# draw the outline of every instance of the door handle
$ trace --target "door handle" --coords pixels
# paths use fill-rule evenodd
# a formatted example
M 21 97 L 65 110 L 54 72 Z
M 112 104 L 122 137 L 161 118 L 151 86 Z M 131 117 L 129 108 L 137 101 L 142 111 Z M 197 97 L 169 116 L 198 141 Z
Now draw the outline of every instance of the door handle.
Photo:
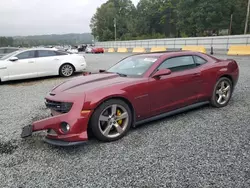
M 53 59 L 56 60 L 60 60 L 57 58 Z
M 28 61 L 28 63 L 34 63 L 34 61 Z

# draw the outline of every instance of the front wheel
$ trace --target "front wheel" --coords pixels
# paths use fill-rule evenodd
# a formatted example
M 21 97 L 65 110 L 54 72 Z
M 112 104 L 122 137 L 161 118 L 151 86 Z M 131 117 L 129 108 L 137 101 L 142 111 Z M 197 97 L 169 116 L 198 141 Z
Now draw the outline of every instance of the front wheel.
M 59 74 L 64 77 L 69 77 L 73 75 L 74 71 L 74 67 L 70 64 L 64 64 L 60 67 L 59 72 Z
M 108 142 L 117 140 L 123 137 L 127 132 L 131 126 L 132 122 L 132 115 L 131 111 L 129 107 L 124 101 L 115 99 L 114 99 L 107 101 L 102 104 L 96 109 L 91 118 L 91 124 L 90 124 L 92 131 L 94 135 L 98 140 Z
M 214 88 L 213 95 L 211 99 L 211 102 L 212 106 L 219 108 L 224 107 L 227 105 L 230 100 L 232 95 L 233 87 L 231 80 L 225 77 L 221 77 L 217 82 Z

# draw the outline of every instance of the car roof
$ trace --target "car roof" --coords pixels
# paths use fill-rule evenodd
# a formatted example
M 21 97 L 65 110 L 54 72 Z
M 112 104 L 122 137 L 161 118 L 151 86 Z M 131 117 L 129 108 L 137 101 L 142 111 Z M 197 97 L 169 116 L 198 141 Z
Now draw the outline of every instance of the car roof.
M 174 56 L 189 55 L 201 54 L 200 52 L 188 51 L 161 51 L 159 52 L 149 52 L 137 54 L 131 55 L 134 56 L 141 56 L 154 57 L 171 56 L 176 55 Z
M 58 51 L 58 49 L 52 48 L 46 48 L 41 47 L 37 48 L 23 48 L 17 51 L 17 52 L 21 52 L 33 50 L 43 50 L 54 51 Z
M 48 48 L 44 47 L 40 47 L 38 48 L 31 48 L 28 50 L 43 50 L 54 51 L 59 49 L 56 48 Z
M 135 56 L 148 57 L 157 57 L 157 58 L 162 56 L 163 55 L 167 53 L 165 52 L 156 52 L 152 53 L 151 52 L 147 53 L 140 53 L 131 55 L 131 56 Z

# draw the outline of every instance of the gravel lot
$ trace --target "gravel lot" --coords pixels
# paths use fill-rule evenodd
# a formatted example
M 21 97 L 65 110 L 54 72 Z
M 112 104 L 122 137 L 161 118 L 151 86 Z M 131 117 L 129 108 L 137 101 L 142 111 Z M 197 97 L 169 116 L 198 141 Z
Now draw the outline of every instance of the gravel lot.
M 66 79 L 58 77 L 53 77 L 6 83 L 0 85 L 0 125 L 1 129 L 0 136 L 0 187 L 74 187 L 91 187 L 95 188 L 108 187 L 202 187 L 250 187 L 250 75 L 250 57 L 235 57 L 240 67 L 240 78 L 232 99 L 228 106 L 222 109 L 215 109 L 208 106 L 159 121 L 150 123 L 131 130 L 127 136 L 117 142 L 109 143 L 101 143 L 94 139 L 81 146 L 66 148 L 54 147 L 42 142 L 43 133 L 36 133 L 33 137 L 23 140 L 20 137 L 21 128 L 35 120 L 49 116 L 49 112 L 45 108 L 43 98 L 51 88 Z M 129 54 L 102 54 L 98 55 L 88 54 L 86 58 L 88 63 L 88 69 L 92 71 L 108 67 Z

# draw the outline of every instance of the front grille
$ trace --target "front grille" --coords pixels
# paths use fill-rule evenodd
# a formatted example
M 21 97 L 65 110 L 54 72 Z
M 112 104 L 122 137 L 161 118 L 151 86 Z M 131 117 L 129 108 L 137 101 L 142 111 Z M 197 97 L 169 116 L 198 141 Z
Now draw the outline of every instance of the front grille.
M 59 102 L 53 101 L 46 99 L 45 106 L 46 104 L 46 107 L 51 109 L 57 112 L 62 113 L 67 113 L 71 110 L 73 103 L 63 102 Z

